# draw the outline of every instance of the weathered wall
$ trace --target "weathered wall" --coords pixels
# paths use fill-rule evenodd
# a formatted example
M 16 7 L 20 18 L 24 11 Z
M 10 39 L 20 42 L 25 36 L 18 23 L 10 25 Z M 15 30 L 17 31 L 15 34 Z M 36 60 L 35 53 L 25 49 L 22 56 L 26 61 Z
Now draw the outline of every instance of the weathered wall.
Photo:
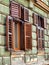
M 0 0 L 0 65 L 2 65 L 2 62 L 3 62 L 4 65 L 7 64 L 8 65 L 10 64 L 10 52 L 6 51 L 5 48 L 6 48 L 6 45 L 5 44 L 6 44 L 6 40 L 5 37 L 7 36 L 5 34 L 6 32 L 5 31 L 6 31 L 6 26 L 5 26 L 5 23 L 6 23 L 5 17 L 6 18 L 6 15 L 9 15 L 9 0 Z M 31 50 L 25 52 L 25 57 L 21 55 L 20 56 L 17 56 L 17 58 L 15 60 L 19 60 L 19 59 L 22 59 L 22 57 L 23 57 L 23 59 L 25 60 L 25 62 L 29 62 L 34 60 L 34 61 L 37 61 L 37 52 L 38 50 L 37 50 L 37 41 L 36 41 L 36 26 L 32 25 L 32 51 Z M 29 8 L 29 22 L 33 24 L 32 14 L 33 12 L 38 13 L 40 15 L 44 16 L 44 17 L 48 17 L 49 18 L 49 15 L 40 9 L 32 4 L 33 4 L 31 0 L 29 1 L 28 0 L 15 0 L 17 2 Z M 45 58 L 47 58 L 49 54 L 49 48 L 48 47 L 49 47 L 49 42 L 48 41 L 49 40 L 49 19 L 47 19 L 47 23 L 48 23 L 47 25 L 47 29 L 44 30 L 44 39 L 46 40 L 44 42 L 45 42 L 45 51 L 44 51 L 45 52 Z M 18 57 L 20 57 L 18 58 Z M 47 41 L 47 42 L 46 41 Z M 43 57 L 43 56 L 42 56 Z M 3 60 L 3 61 L 2 61 Z
M 9 61 L 10 57 L 10 53 L 9 52 L 5 50 L 6 46 L 5 43 L 6 45 L 6 41 L 5 36 L 6 38 L 5 34 L 6 30 L 5 32 L 6 28 L 6 25 L 5 27 L 6 20 L 5 22 L 6 15 L 10 14 L 9 13 L 9 0 L 0 0 L 0 65 L 5 64 L 3 65 L 8 64 L 9 64 L 10 60 Z

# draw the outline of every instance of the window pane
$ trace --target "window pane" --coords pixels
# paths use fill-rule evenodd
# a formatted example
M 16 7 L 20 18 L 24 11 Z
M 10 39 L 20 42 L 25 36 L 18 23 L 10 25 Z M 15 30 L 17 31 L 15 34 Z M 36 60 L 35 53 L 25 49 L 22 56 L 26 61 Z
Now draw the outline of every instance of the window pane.
M 44 40 L 42 40 L 42 50 L 44 47 Z
M 40 16 L 38 16 L 38 26 L 42 27 L 41 26 L 41 23 Z
M 15 47 L 18 48 L 18 26 L 16 22 L 15 25 Z
M 38 26 L 44 28 L 44 18 L 43 18 L 39 16 L 38 17 Z
M 41 38 L 44 38 L 44 30 L 41 30 Z
M 37 29 L 37 37 L 40 38 L 40 29 Z
M 40 17 L 41 25 L 42 28 L 44 28 L 44 18 Z
M 38 47 L 37 45 L 38 49 L 38 50 L 42 50 L 44 47 L 44 40 L 40 39 L 38 39 Z
M 41 41 L 42 40 L 38 39 L 38 50 L 42 49 L 41 48 Z

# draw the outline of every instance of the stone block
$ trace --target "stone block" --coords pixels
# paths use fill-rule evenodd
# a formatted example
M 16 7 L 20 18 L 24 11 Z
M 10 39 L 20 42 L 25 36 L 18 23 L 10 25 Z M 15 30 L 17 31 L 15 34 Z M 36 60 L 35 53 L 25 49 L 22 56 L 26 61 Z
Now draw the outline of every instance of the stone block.
M 2 65 L 2 57 L 0 57 L 0 65 Z
M 3 65 L 10 65 L 10 57 L 3 57 Z
M 33 19 L 30 15 L 29 18 L 29 23 L 33 24 Z
M 48 31 L 48 36 L 49 34 L 49 29 Z
M 0 56 L 3 56 L 5 52 L 5 47 L 1 46 L 0 47 Z
M 4 13 L 5 14 L 9 14 L 9 7 L 6 6 L 2 4 L 0 4 L 0 12 Z
M 44 40 L 48 41 L 48 36 L 46 35 L 44 35 Z
M 0 2 L 4 4 L 5 5 L 9 5 L 9 0 L 0 0 Z
M 26 63 L 30 62 L 30 56 L 29 55 L 25 55 L 25 58 L 24 59 Z
M 45 29 L 44 32 L 44 34 L 48 35 L 47 34 L 47 29 Z
M 33 9 L 33 5 L 34 6 L 31 0 L 29 0 L 29 8 Z
M 6 17 L 6 16 L 2 14 L 0 14 L 0 22 L 1 24 L 5 24 L 6 23 L 6 19 L 5 21 Z
M 49 25 L 47 25 L 47 31 L 49 29 Z
M 36 32 L 36 26 L 32 25 L 32 32 Z
M 5 47 L 4 46 L 0 46 L 0 56 L 10 56 L 10 52 L 6 51 Z
M 45 47 L 48 47 L 48 43 L 46 42 L 44 42 Z
M 45 53 L 49 53 L 49 48 L 45 48 Z
M 12 57 L 11 61 L 12 59 L 11 65 L 25 65 L 24 61 L 20 58 L 18 57 Z
M 32 46 L 37 46 L 37 41 L 36 40 L 32 40 Z
M 37 54 L 37 48 L 36 47 L 32 47 L 32 54 Z
M 47 19 L 47 24 L 49 24 L 49 19 Z
M 17 2 L 24 5 L 24 6 L 28 7 L 29 3 L 29 1 L 25 0 L 27 1 L 23 0 L 14 0 Z
M 48 55 L 46 53 L 44 56 L 45 59 L 48 59 Z
M 33 12 L 33 11 L 29 9 L 29 16 L 32 16 Z
M 0 25 L 0 34 L 5 34 L 6 30 L 5 32 L 5 26 L 4 25 Z
M 36 39 L 36 33 L 32 32 L 32 39 Z
M 49 41 L 48 43 L 48 48 L 49 46 Z
M 0 45 L 5 45 L 6 41 L 5 36 L 0 35 Z

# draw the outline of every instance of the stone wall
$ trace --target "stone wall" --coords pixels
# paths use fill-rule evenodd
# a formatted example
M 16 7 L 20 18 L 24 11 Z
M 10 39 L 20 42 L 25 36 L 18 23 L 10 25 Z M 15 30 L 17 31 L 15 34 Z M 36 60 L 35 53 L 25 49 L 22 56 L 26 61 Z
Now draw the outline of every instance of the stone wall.
M 47 29 L 44 30 L 44 39 L 45 41 L 44 41 L 44 44 L 45 44 L 45 50 L 44 51 L 45 52 L 45 55 L 44 56 L 42 55 L 40 57 L 45 57 L 46 60 L 49 57 L 49 19 L 48 19 L 49 18 L 49 15 L 45 12 L 38 8 L 39 8 L 33 5 L 32 1 L 30 0 L 29 2 L 28 0 L 15 0 L 17 2 L 25 6 L 25 7 L 28 7 L 29 10 L 29 22 L 32 23 L 32 50 L 29 50 L 24 52 L 26 54 L 22 54 L 22 53 L 19 54 L 19 56 L 16 54 L 16 56 L 15 57 L 12 57 L 12 61 L 14 61 L 12 63 L 16 61 L 23 60 L 23 61 L 20 61 L 20 62 L 23 62 L 25 64 L 24 62 L 26 62 L 26 63 L 30 63 L 30 62 L 37 61 L 38 60 L 38 55 L 37 52 L 39 51 L 37 50 L 37 41 L 36 41 L 36 26 L 35 25 L 33 25 L 33 18 L 32 18 L 32 13 L 38 13 L 40 15 L 44 16 L 44 17 L 48 17 L 47 19 Z M 9 0 L 0 0 L 0 65 L 4 64 L 3 65 L 6 65 L 7 64 L 7 65 L 10 65 L 10 60 L 11 58 L 10 58 L 10 52 L 9 51 L 6 51 L 6 32 L 5 31 L 6 31 L 6 24 L 5 23 L 6 23 L 6 15 L 9 15 L 9 4 L 10 3 Z M 21 52 L 21 51 L 20 51 Z M 16 52 L 17 53 L 17 52 Z M 18 63 L 18 62 L 17 63 Z M 18 64 L 17 65 L 18 65 Z

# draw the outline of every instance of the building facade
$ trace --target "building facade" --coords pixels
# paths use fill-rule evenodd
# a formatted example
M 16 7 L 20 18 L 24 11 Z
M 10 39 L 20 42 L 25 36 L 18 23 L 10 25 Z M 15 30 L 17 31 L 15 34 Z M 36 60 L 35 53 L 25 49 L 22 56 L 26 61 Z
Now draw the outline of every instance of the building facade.
M 0 28 L 1 26 L 0 31 L 0 65 L 15 65 L 13 64 L 17 65 L 15 64 L 20 65 L 28 65 L 26 64 L 30 65 L 29 64 L 31 65 L 40 63 L 40 64 L 44 63 L 45 64 L 49 64 L 49 1 L 47 0 L 0 0 L 0 9 L 1 7 L 0 12 Z

